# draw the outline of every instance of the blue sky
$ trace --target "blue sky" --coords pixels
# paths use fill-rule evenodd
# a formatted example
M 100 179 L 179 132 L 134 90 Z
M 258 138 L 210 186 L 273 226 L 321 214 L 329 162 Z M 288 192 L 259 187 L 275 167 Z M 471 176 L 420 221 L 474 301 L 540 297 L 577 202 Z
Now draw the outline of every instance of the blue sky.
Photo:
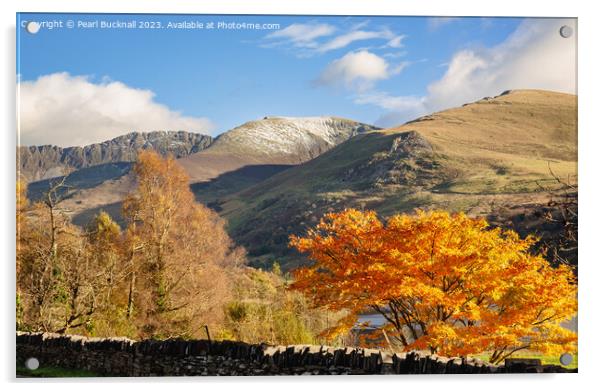
M 499 50 L 507 59 L 533 52 L 531 45 L 548 46 L 540 38 L 568 20 L 525 20 L 512 18 L 342 17 L 306 16 L 251 16 L 18 14 L 17 25 L 22 27 L 27 20 L 42 23 L 39 33 L 31 34 L 19 27 L 17 37 L 17 69 L 22 87 L 20 106 L 22 143 L 27 144 L 55 143 L 64 145 L 93 142 L 112 137 L 124 125 L 123 133 L 132 130 L 153 130 L 149 118 L 156 118 L 157 127 L 197 127 L 203 129 L 186 129 L 206 132 L 215 135 L 248 121 L 268 115 L 299 116 L 333 115 L 385 126 L 394 126 L 417 115 L 460 103 L 444 97 L 451 91 L 438 92 L 450 77 L 467 77 L 461 73 L 495 69 L 497 81 L 508 79 L 498 62 Z M 557 74 L 538 82 L 528 78 L 522 83 L 510 80 L 504 85 L 485 85 L 481 96 L 511 88 L 549 87 L 568 91 L 575 82 L 570 80 L 554 85 Z M 76 27 L 78 22 L 97 21 L 160 22 L 161 29 L 116 28 L 110 29 Z M 205 28 L 209 22 L 279 24 L 280 28 L 263 30 Z M 167 28 L 168 24 L 184 21 L 203 23 L 204 29 Z M 569 64 L 558 73 L 571 66 L 570 48 L 555 35 L 554 44 L 564 45 L 560 54 Z M 82 126 L 90 125 L 77 136 L 73 135 L 74 118 L 83 118 Z M 63 27 L 48 29 L 43 22 L 62 21 Z M 131 108 L 137 106 L 154 113 L 147 116 Z M 472 98 L 470 94 L 457 91 L 462 100 Z M 65 28 L 67 21 L 74 21 L 75 28 Z M 473 74 L 469 80 L 477 82 L 480 74 Z M 527 40 L 516 36 L 522 30 L 521 36 L 532 34 Z M 85 98 L 96 105 L 79 103 Z M 88 124 L 92 117 L 101 123 Z M 96 108 L 100 113 L 85 113 Z M 530 60 L 536 67 L 538 58 Z

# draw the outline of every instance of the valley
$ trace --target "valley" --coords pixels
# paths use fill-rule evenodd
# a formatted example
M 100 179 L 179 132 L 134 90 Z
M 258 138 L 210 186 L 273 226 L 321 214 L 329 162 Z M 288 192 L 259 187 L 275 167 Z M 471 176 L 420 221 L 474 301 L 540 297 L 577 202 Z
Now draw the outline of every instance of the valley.
M 227 229 L 236 243 L 246 247 L 250 265 L 268 269 L 277 261 L 287 271 L 305 262 L 305 258 L 288 247 L 288 235 L 301 233 L 317 223 L 323 214 L 348 208 L 372 209 L 385 216 L 420 208 L 463 211 L 472 216 L 486 217 L 492 224 L 513 228 L 522 234 L 533 233 L 548 237 L 556 236 L 561 227 L 543 222 L 542 215 L 554 189 L 559 187 L 552 174 L 576 181 L 577 165 L 576 96 L 539 90 L 515 90 L 423 117 L 394 128 L 381 129 L 365 124 L 333 117 L 294 118 L 271 117 L 249 122 L 222 134 L 214 140 L 191 144 L 176 156 L 190 177 L 192 189 L 197 200 L 208 205 L 228 221 Z M 67 181 L 72 188 L 63 206 L 79 225 L 103 209 L 119 221 L 120 202 L 133 186 L 128 161 L 122 155 L 105 155 L 96 165 L 74 168 Z M 38 198 L 52 180 L 30 182 L 30 199 Z M 174 153 L 168 147 L 161 153 Z M 197 135 L 186 138 L 200 140 Z

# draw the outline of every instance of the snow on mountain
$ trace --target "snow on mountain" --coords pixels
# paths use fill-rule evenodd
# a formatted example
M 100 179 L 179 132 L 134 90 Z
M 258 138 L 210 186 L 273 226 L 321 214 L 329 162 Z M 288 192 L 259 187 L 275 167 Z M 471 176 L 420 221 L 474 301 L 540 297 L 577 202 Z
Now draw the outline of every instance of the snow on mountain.
M 299 162 L 313 158 L 342 142 L 359 133 L 379 129 L 373 126 L 345 119 L 333 117 L 305 117 L 301 118 L 289 117 L 266 117 L 260 120 L 250 121 L 219 136 L 208 152 L 226 151 L 242 155 L 265 156 L 288 156 Z

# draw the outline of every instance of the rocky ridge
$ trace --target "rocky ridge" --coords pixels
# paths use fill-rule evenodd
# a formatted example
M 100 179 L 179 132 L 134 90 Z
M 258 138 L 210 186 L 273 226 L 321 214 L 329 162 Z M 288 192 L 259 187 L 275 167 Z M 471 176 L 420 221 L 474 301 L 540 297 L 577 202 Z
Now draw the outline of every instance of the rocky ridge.
M 17 165 L 20 175 L 29 182 L 61 176 L 76 170 L 107 163 L 128 162 L 134 161 L 139 151 L 145 149 L 153 149 L 164 155 L 171 154 L 176 158 L 180 158 L 202 150 L 211 145 L 213 138 L 207 135 L 182 131 L 155 131 L 153 132 L 132 132 L 101 143 L 97 143 L 81 147 L 77 146 L 64 148 L 52 145 L 34 146 L 19 146 L 17 153 Z

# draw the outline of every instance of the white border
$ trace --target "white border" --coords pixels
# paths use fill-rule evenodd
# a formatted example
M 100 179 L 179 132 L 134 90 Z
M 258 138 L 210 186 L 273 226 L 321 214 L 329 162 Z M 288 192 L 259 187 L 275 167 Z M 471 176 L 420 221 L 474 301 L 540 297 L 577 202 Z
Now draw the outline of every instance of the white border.
M 5 303 L 1 337 L 3 379 L 9 388 L 30 389 L 65 389 L 65 385 L 55 380 L 24 383 L 14 381 L 14 242 L 15 112 L 15 13 L 19 11 L 42 12 L 100 12 L 276 14 L 396 15 L 483 16 L 559 16 L 579 18 L 579 113 L 580 241 L 579 294 L 580 298 L 579 327 L 579 375 L 432 376 L 378 377 L 265 378 L 157 379 L 134 379 L 120 380 L 118 386 L 132 387 L 135 383 L 146 388 L 163 389 L 171 383 L 176 387 L 204 388 L 261 389 L 269 388 L 298 390 L 317 387 L 365 389 L 417 387 L 455 389 L 459 388 L 505 390 L 525 387 L 531 389 L 577 389 L 594 384 L 600 363 L 596 356 L 600 350 L 600 279 L 601 273 L 597 234 L 602 217 L 600 212 L 601 168 L 599 157 L 602 153 L 600 103 L 602 91 L 599 73 L 602 69 L 599 46 L 601 20 L 591 1 L 586 2 L 549 0 L 540 2 L 520 0 L 505 0 L 496 2 L 461 0 L 429 0 L 413 1 L 373 0 L 322 0 L 318 1 L 298 0 L 221 0 L 217 2 L 162 0 L 147 1 L 125 0 L 84 1 L 5 0 L 0 3 L 1 11 L 3 49 L 0 62 L 2 79 L 1 107 L 3 124 L 1 186 L 2 227 L 1 240 L 3 274 L 2 295 Z M 66 384 L 68 388 L 106 389 L 105 381 L 101 379 L 83 385 L 70 381 Z

